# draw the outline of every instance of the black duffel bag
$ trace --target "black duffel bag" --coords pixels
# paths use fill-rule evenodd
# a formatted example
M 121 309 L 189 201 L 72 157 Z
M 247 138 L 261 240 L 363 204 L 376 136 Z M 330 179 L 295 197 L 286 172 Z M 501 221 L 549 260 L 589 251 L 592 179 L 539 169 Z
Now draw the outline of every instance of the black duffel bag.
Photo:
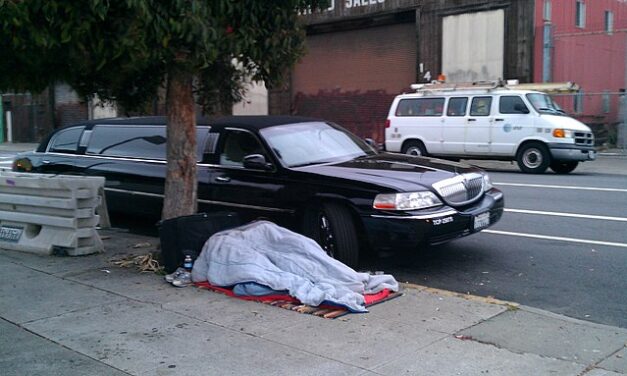
M 204 244 L 210 236 L 220 231 L 233 228 L 241 225 L 241 221 L 237 213 L 231 212 L 213 212 L 209 213 L 200 213 L 192 215 L 177 217 L 161 221 L 158 224 L 161 247 L 161 251 L 165 273 L 173 273 L 178 267 L 182 266 L 185 256 L 189 255 L 195 260 L 201 251 Z

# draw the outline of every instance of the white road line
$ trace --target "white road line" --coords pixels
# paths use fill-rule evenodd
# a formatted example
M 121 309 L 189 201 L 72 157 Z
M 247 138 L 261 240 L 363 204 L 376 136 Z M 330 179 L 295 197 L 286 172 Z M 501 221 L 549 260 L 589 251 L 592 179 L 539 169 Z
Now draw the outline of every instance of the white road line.
M 538 188 L 561 189 L 580 190 L 593 191 L 618 192 L 627 193 L 627 189 L 612 188 L 592 187 L 567 186 L 553 185 L 530 184 L 514 183 L 498 182 L 494 182 L 493 184 L 503 186 L 510 186 L 527 187 Z
M 522 233 L 508 232 L 504 231 L 490 230 L 482 230 L 482 233 L 487 233 L 491 234 L 511 236 L 533 238 L 538 239 L 549 240 L 553 240 L 578 243 L 597 245 L 618 247 L 627 248 L 627 244 L 623 243 L 608 242 L 591 240 L 551 236 Z
M 504 211 L 509 212 L 527 214 L 540 215 L 555 216 L 576 218 L 589 219 L 603 220 L 612 221 L 627 222 L 627 218 L 623 217 L 600 216 L 594 215 L 579 214 L 573 213 L 554 212 L 542 211 L 538 211 L 519 209 L 511 209 L 505 208 Z

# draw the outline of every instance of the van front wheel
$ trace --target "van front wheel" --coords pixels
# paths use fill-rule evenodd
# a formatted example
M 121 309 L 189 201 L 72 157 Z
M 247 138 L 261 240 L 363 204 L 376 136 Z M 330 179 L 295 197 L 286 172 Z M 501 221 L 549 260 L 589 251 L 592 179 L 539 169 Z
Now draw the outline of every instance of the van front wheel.
M 402 149 L 402 153 L 405 154 L 417 156 L 427 156 L 426 150 L 422 142 L 418 141 L 409 141 L 404 145 Z
M 523 145 L 517 154 L 517 162 L 520 169 L 524 172 L 538 174 L 544 173 L 551 163 L 550 158 L 551 158 L 548 149 L 542 143 L 529 143 L 524 145 Z
M 555 173 L 560 174 L 567 174 L 571 172 L 578 166 L 578 162 L 576 161 L 562 162 L 558 162 L 556 161 L 551 163 L 550 167 Z

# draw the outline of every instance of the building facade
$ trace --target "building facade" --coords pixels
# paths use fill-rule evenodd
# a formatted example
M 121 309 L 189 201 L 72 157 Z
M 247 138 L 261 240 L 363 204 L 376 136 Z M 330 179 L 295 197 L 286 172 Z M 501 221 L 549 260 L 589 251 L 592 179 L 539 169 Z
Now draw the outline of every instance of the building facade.
M 536 0 L 535 11 L 534 82 L 555 82 L 572 81 L 580 86 L 580 93 L 557 96 L 559 103 L 566 111 L 593 128 L 600 141 L 615 144 L 618 124 L 624 121 L 620 107 L 625 105 L 624 92 L 627 87 L 627 0 Z
M 269 89 L 269 113 L 274 114 L 288 113 L 322 118 L 337 122 L 360 136 L 372 138 L 379 142 L 383 142 L 383 129 L 390 103 L 397 94 L 409 91 L 411 83 L 430 82 L 443 73 L 449 82 L 515 78 L 523 82 L 531 82 L 533 64 L 534 0 L 500 0 L 496 1 L 476 0 L 334 0 L 327 9 L 303 15 L 307 26 L 307 53 L 292 71 L 289 82 L 283 87 Z

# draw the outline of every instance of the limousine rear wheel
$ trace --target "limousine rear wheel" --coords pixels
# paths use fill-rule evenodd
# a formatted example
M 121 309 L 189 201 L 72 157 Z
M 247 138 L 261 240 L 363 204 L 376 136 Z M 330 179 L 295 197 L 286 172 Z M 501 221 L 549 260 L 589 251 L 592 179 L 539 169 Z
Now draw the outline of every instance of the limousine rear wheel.
M 417 156 L 427 156 L 426 150 L 422 142 L 420 141 L 408 141 L 404 146 L 403 144 L 402 152 L 403 154 L 407 154 Z
M 325 203 L 320 206 L 312 207 L 305 213 L 304 228 L 304 233 L 317 242 L 325 251 L 330 256 L 344 263 L 349 266 L 354 267 L 358 266 L 359 252 L 359 245 L 354 221 L 348 209 L 340 204 L 332 203 Z
M 548 149 L 542 143 L 533 142 L 522 145 L 517 154 L 517 162 L 519 167 L 523 172 L 539 174 L 544 173 L 550 164 L 550 155 Z

